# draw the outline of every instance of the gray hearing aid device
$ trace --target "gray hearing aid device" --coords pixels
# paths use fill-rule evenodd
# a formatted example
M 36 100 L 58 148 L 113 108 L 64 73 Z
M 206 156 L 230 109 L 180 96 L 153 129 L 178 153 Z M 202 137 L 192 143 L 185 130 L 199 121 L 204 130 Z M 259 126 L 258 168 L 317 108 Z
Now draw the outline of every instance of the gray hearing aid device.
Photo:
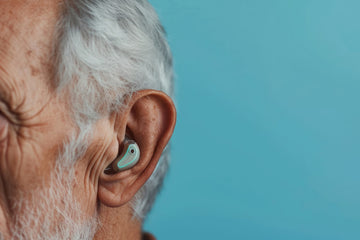
M 139 147 L 135 141 L 131 140 L 125 140 L 122 154 L 115 159 L 112 163 L 111 165 L 113 171 L 118 172 L 126 170 L 131 168 L 135 165 L 136 165 L 139 160 L 140 156 L 140 151 Z

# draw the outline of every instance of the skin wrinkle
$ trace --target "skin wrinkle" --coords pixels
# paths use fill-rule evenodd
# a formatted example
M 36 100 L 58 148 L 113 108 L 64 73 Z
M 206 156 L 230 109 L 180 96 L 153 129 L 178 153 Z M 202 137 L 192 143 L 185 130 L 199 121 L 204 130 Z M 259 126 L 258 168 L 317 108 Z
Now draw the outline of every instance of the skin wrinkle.
M 29 162 L 29 155 L 33 159 L 40 159 L 44 157 L 38 137 L 45 128 L 54 129 L 49 126 L 49 117 L 45 117 L 45 109 L 50 109 L 50 98 L 49 94 L 42 94 L 48 92 L 51 88 L 46 85 L 35 93 L 32 86 L 36 86 L 39 80 L 35 78 L 43 78 L 49 65 L 38 64 L 45 61 L 33 54 L 27 56 L 21 52 L 23 48 L 31 50 L 34 46 L 38 49 L 44 48 L 39 42 L 32 46 L 28 45 L 25 38 L 26 35 L 17 34 L 20 30 L 11 25 L 6 28 L 2 22 L 2 35 L 0 53 L 0 75 L 1 81 L 0 92 L 0 96 L 6 103 L 2 110 L 13 123 L 10 130 L 8 143 L 5 149 L 2 149 L 3 154 L 2 169 L 12 169 L 2 174 L 3 180 L 6 175 L 8 180 L 12 178 L 12 184 L 8 181 L 4 190 L 6 195 L 5 201 L 17 199 L 17 195 L 14 195 L 13 189 L 22 188 L 26 182 L 30 183 L 33 181 L 35 186 L 39 180 L 33 179 L 18 181 L 24 176 L 22 172 L 37 172 L 40 165 L 40 161 L 33 161 Z M 36 77 L 30 75 L 35 72 L 28 63 L 32 63 L 41 66 Z M 31 82 L 23 80 L 23 76 L 32 76 Z M 14 208 L 10 206 L 1 206 L 5 209 L 13 210 Z M 20 61 L 16 61 L 12 56 L 20 57 Z M 32 186 L 26 186 L 30 190 Z M 26 57 L 21 59 L 21 55 Z M 17 46 L 15 49 L 11 46 Z
M 72 235 L 82 233 L 91 235 L 94 230 L 93 225 L 87 225 L 82 222 L 97 214 L 105 219 L 103 235 L 99 235 L 96 239 L 109 239 L 110 234 L 124 240 L 131 236 L 137 239 L 141 237 L 141 221 L 135 223 L 131 220 L 133 216 L 132 200 L 135 194 L 151 175 L 168 140 L 160 141 L 161 135 L 153 119 L 159 109 L 152 107 L 152 101 L 156 104 L 172 100 L 157 92 L 160 101 L 156 102 L 151 98 L 139 104 L 140 108 L 133 108 L 137 113 L 132 117 L 122 113 L 131 113 L 132 106 L 120 104 L 120 100 L 116 103 L 111 103 L 113 113 L 104 113 L 109 109 L 107 99 L 103 94 L 110 94 L 110 98 L 127 91 L 138 91 L 144 89 L 142 97 L 156 92 L 147 88 L 156 84 L 144 84 L 144 88 L 136 89 L 143 83 L 133 81 L 128 85 L 122 85 L 118 79 L 93 85 L 99 88 L 106 85 L 112 89 L 96 92 L 90 88 L 88 96 L 97 96 L 98 107 L 104 107 L 98 114 L 100 121 L 95 123 L 96 128 L 90 128 L 90 125 L 75 125 L 71 110 L 83 111 L 84 117 L 88 117 L 86 111 L 92 108 L 71 108 L 77 104 L 70 101 L 72 95 L 68 92 L 73 86 L 68 84 L 61 92 L 53 88 L 54 71 L 51 64 L 52 45 L 56 20 L 61 13 L 52 0 L 13 0 L 0 2 L 0 98 L 4 103 L 3 111 L 0 103 L 0 110 L 14 120 L 10 122 L 8 137 L 5 148 L 1 148 L 0 173 L 6 195 L 1 199 L 10 205 L 0 203 L 0 207 L 11 212 L 10 217 L 4 220 L 8 226 L 10 233 L 23 239 L 81 239 Z M 107 188 L 101 180 L 104 176 L 104 168 L 117 157 L 119 147 L 122 143 L 125 134 L 138 142 L 141 149 L 141 162 L 130 170 L 108 178 L 113 192 L 108 196 L 100 196 L 100 188 Z M 148 58 L 155 56 L 155 52 L 149 55 L 140 49 L 125 49 L 127 54 L 134 52 L 141 57 Z M 76 84 L 75 88 L 84 104 L 92 103 Z M 155 63 L 153 67 L 154 76 L 142 79 L 152 81 L 160 75 L 164 79 Z M 131 56 L 119 57 L 120 63 L 113 66 L 122 69 L 122 63 Z M 137 96 L 130 93 L 129 102 L 138 103 Z M 172 131 L 171 126 L 166 123 L 162 123 L 164 131 Z M 145 202 L 138 206 L 146 206 L 147 196 L 140 196 Z M 92 138 L 86 139 L 81 137 L 91 132 Z M 133 24 L 140 26 L 142 22 L 133 20 Z M 67 66 L 74 66 L 68 57 Z M 120 86 L 130 87 L 118 92 Z M 109 234 L 106 228 L 108 224 L 112 227 Z M 152 188 L 145 188 L 145 192 L 153 192 Z M 148 110 L 141 113 L 141 105 Z M 89 85 L 85 83 L 80 85 L 85 89 Z M 154 21 L 156 15 L 149 10 Z M 136 34 L 134 29 L 127 34 Z M 137 71 L 133 76 L 142 76 Z M 159 148 L 153 145 L 162 142 Z M 87 6 L 91 4 L 88 0 L 84 2 Z M 139 64 L 139 72 L 144 70 Z M 134 71 L 126 68 L 124 72 Z M 60 234 L 54 237 L 54 231 Z M 132 44 L 124 43 L 127 47 Z M 17 227 L 15 220 L 19 220 Z M 1 227 L 0 231 L 7 231 Z
M 36 144 L 36 142 L 34 141 L 29 141 L 29 139 L 27 139 L 21 138 L 19 135 L 19 139 L 21 139 L 17 142 L 23 142 L 18 146 L 22 146 L 23 150 L 25 147 L 25 143 L 28 147 L 28 149 L 31 149 L 32 154 L 32 158 L 36 159 L 40 159 L 43 155 L 44 154 L 40 154 L 38 149 L 41 148 L 41 144 Z M 31 163 L 35 168 L 40 169 L 41 166 L 39 162 L 35 161 Z M 23 151 L 19 150 L 22 152 L 25 152 Z
M 10 206 L 9 199 L 4 196 L 7 196 L 8 194 L 8 193 L 7 189 L 4 184 L 6 183 L 4 176 L 5 175 L 0 174 L 1 181 L 3 192 L 4 190 L 3 195 L 4 197 L 2 197 L 0 203 L 0 207 L 2 207 L 2 209 L 1 209 L 5 216 L 5 218 L 9 218 L 11 215 L 10 210 Z M 2 149 L 7 149 L 7 147 L 8 139 L 6 141 L 1 143 L 0 150 L 2 152 L 1 148 Z M 9 228 L 9 222 L 6 222 L 6 226 L 8 230 Z M 3 164 L 1 160 L 0 166 Z M 8 138 L 9 138 L 9 133 L 7 137 Z M 5 206 L 2 205 L 6 204 L 5 205 Z M 1 166 L 0 169 L 1 171 Z M 2 159 L 4 159 L 3 157 Z M 4 145 L 6 146 L 3 146 Z
M 50 100 L 49 100 L 45 102 L 42 107 L 36 107 L 39 109 L 35 110 L 30 109 L 25 110 L 18 108 L 17 109 L 17 113 L 18 117 L 22 123 L 21 126 L 25 128 L 38 127 L 46 126 L 47 124 L 47 120 L 44 119 L 43 122 L 39 122 L 38 120 L 39 116 L 43 113 L 43 111 L 47 109 L 48 105 L 50 104 Z M 25 103 L 23 103 L 23 106 L 25 106 Z
M 0 97 L 0 114 L 12 125 L 16 125 L 18 121 L 17 122 L 16 116 L 9 111 L 9 108 L 7 103 L 5 103 Z M 1 98 L 1 94 L 0 96 Z
M 17 161 L 15 162 L 9 162 L 7 169 L 10 169 L 9 174 L 11 174 L 13 179 L 17 179 L 21 178 L 23 166 L 24 166 L 23 161 L 23 157 L 24 155 L 20 143 L 18 135 L 12 131 L 12 133 L 11 131 L 12 136 L 10 136 L 9 143 L 10 143 L 7 149 L 6 148 L 7 158 L 6 156 L 7 161 L 15 159 Z M 14 140 L 15 138 L 15 144 L 10 140 Z M 11 156 L 12 153 L 14 153 L 14 156 Z
M 6 118 L 0 113 L 0 126 L 1 124 L 0 129 L 0 148 L 2 144 L 5 140 L 6 141 L 8 134 L 9 124 L 10 124 Z
M 27 100 L 25 96 L 19 89 L 25 88 L 26 90 L 26 85 L 25 81 L 20 81 L 20 85 L 14 81 L 5 80 L 6 78 L 2 77 L 0 80 L 0 95 L 4 100 L 2 101 L 6 107 L 8 115 L 14 124 L 20 128 L 21 125 L 25 123 L 26 120 L 31 120 L 35 115 L 40 114 L 43 109 L 45 105 L 36 112 L 35 111 L 32 115 L 26 114 L 29 111 L 23 108 L 26 106 Z M 7 79 L 12 79 L 8 76 Z
M 45 126 L 46 122 L 44 121 L 43 123 L 39 123 L 35 124 L 36 123 L 28 124 L 24 123 L 17 132 L 16 136 L 17 140 L 17 144 L 15 144 L 19 147 L 19 151 L 21 154 L 24 148 L 24 144 L 26 144 L 31 147 L 33 154 L 32 152 L 33 157 L 38 158 L 40 158 L 41 155 L 38 150 L 37 150 L 39 146 L 36 142 L 36 138 L 34 134 L 35 128 L 36 130 L 35 126 L 39 127 L 41 126 Z M 33 114 L 31 119 L 32 119 L 38 116 L 43 110 L 48 105 L 46 104 L 37 112 Z M 19 160 L 20 163 L 24 161 L 23 160 Z M 21 155 L 20 159 L 22 159 L 22 154 Z M 19 172 L 21 172 L 21 167 L 20 168 Z M 20 164 L 20 165 L 21 166 L 24 164 Z M 41 131 L 41 127 L 39 130 Z M 35 164 L 37 163 L 35 160 Z M 33 144 L 30 143 L 32 142 Z
M 5 211 L 8 216 L 14 216 L 13 213 L 13 208 L 11 204 L 10 203 L 11 199 L 9 197 L 5 197 L 5 199 L 7 207 Z M 1 158 L 4 159 L 8 159 L 9 151 L 8 143 L 7 146 L 4 148 L 1 148 L 1 151 L 3 151 L 3 149 L 5 149 L 4 154 L 5 157 Z M 4 187 L 5 196 L 10 196 L 10 190 L 6 184 Z M 6 165 L 1 169 L 9 169 L 7 163 L 9 162 L 5 161 L 1 161 L 1 165 L 4 164 Z M 1 174 L 3 178 L 4 179 L 8 179 L 7 175 L 3 174 Z M 11 141 L 10 140 L 10 136 L 11 132 L 9 132 L 7 143 Z M 7 228 L 9 229 L 10 222 L 7 222 Z M 3 180 L 3 182 L 7 182 L 5 181 Z
M 117 144 L 116 137 L 106 136 L 102 136 L 101 139 L 97 139 L 96 133 L 92 140 L 95 143 L 91 145 L 90 144 L 89 149 L 93 149 L 89 153 L 85 155 L 85 158 L 90 160 L 87 164 L 85 172 L 84 182 L 84 186 L 88 186 L 92 188 L 93 192 L 97 193 L 98 189 L 98 180 L 101 173 L 102 175 L 102 169 L 105 169 L 106 165 L 104 164 L 111 161 L 116 157 L 118 151 L 117 148 L 111 147 L 109 146 L 116 146 Z M 106 130 L 98 128 L 103 132 Z
M 18 104 L 18 103 L 22 103 L 24 100 L 25 99 L 21 99 L 18 94 L 18 90 L 9 84 L 5 79 L 11 79 L 6 72 L 7 77 L 6 75 L 5 77 L 1 76 L 1 73 L 5 73 L 4 72 L 5 69 L 0 65 L 0 94 L 1 98 L 8 108 L 7 107 L 8 111 L 12 111 L 12 109 L 16 109 Z
M 91 163 L 86 166 L 84 176 L 79 176 L 77 177 L 83 179 L 82 183 L 85 184 L 82 186 L 85 186 L 85 192 L 86 190 L 88 191 L 86 195 L 91 195 L 96 194 L 97 190 L 97 183 L 94 172 L 96 161 L 94 165 L 93 161 L 91 161 L 89 162 Z M 94 158 L 97 159 L 96 157 L 96 153 L 93 155 L 95 155 Z M 88 209 L 92 208 L 89 206 Z M 88 204 L 90 205 L 92 204 Z

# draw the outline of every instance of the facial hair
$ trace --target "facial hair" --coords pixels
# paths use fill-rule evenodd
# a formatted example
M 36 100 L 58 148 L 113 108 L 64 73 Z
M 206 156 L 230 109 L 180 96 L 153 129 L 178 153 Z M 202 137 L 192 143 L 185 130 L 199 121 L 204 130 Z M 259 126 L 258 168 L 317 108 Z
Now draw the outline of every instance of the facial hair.
M 85 216 L 78 203 L 74 198 L 72 187 L 75 181 L 74 164 L 64 164 L 61 158 L 65 157 L 64 153 L 57 162 L 55 169 L 51 174 L 50 181 L 35 191 L 28 193 L 20 194 L 18 198 L 14 202 L 12 214 L 12 220 L 9 226 L 11 234 L 11 240 L 60 240 L 64 239 L 71 240 L 89 240 L 94 238 L 98 223 L 96 216 L 89 217 Z M 0 234 L 0 239 L 3 239 Z

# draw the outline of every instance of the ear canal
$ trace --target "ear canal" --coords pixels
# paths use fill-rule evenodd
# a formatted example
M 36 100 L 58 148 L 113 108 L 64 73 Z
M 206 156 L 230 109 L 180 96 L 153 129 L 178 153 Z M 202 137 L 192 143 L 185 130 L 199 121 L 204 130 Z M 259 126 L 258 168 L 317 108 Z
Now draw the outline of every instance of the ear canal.
M 125 140 L 123 150 L 121 154 L 106 168 L 104 172 L 107 174 L 114 174 L 118 172 L 127 170 L 131 168 L 136 165 L 140 158 L 140 151 L 139 147 L 135 141 L 131 140 Z

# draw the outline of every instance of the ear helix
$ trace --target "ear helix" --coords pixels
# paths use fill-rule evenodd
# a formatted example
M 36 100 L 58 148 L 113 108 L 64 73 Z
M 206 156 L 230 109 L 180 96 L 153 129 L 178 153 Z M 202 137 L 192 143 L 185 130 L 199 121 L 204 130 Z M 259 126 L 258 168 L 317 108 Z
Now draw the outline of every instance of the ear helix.
M 105 169 L 105 173 L 108 174 L 115 173 L 129 169 L 136 165 L 140 158 L 140 150 L 136 142 L 132 140 L 125 140 L 123 150 L 121 154 Z

